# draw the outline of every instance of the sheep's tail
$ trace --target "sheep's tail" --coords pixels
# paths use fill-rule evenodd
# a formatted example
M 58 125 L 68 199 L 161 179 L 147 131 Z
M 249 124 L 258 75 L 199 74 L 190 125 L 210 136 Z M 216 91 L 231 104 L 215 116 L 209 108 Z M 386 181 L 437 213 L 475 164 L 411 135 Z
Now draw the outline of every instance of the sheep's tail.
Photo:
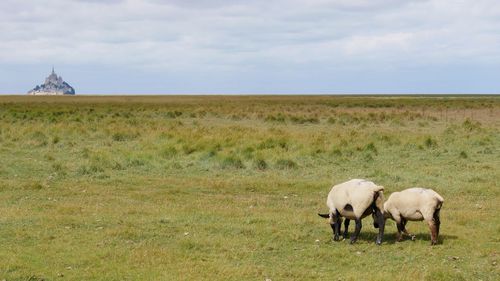
M 436 193 L 435 196 L 435 197 L 437 201 L 436 209 L 440 209 L 442 206 L 444 202 L 444 198 L 440 196 L 440 195 Z
M 327 214 L 324 214 L 318 213 L 319 216 L 323 218 L 330 218 L 330 216 L 327 212 Z
M 375 202 L 374 202 L 377 208 L 383 212 L 384 210 L 384 202 L 385 200 L 383 192 L 384 188 L 383 186 L 378 186 L 378 190 L 376 191 L 374 196 Z
M 436 194 L 436 197 L 440 203 L 443 203 L 444 202 L 444 198 L 442 197 L 438 194 Z

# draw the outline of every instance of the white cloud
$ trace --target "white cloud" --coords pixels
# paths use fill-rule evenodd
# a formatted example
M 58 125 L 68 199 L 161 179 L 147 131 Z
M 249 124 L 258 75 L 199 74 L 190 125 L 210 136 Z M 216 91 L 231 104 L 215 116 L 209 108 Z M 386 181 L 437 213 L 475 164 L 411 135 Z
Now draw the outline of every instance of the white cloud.
M 389 64 L 394 68 L 410 64 L 421 65 L 448 64 L 456 62 L 468 62 L 499 65 L 500 60 L 500 7 L 495 0 L 340 0 L 336 1 L 318 0 L 237 1 L 221 0 L 174 0 L 170 1 L 152 0 L 72 0 L 21 1 L 15 0 L 2 0 L 0 4 L 0 63 L 17 64 L 35 63 L 76 65 L 89 64 L 162 70 L 173 69 L 180 71 L 220 71 L 265 69 L 269 67 L 293 68 L 335 65 L 341 67 L 377 68 Z

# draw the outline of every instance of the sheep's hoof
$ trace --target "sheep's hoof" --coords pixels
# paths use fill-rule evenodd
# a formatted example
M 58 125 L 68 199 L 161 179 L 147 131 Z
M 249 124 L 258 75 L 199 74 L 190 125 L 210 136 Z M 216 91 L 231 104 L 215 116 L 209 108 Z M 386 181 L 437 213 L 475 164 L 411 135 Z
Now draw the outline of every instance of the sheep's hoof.
M 382 241 L 378 241 L 378 240 L 375 242 L 377 243 L 375 244 L 380 246 L 382 243 Z
M 339 241 L 339 239 L 340 241 L 339 236 L 334 236 L 333 239 L 333 241 Z
M 431 241 L 431 246 L 437 245 L 437 241 Z
M 415 235 L 411 235 L 411 240 L 414 241 L 416 240 L 416 236 Z
M 354 244 L 356 241 L 357 240 L 352 240 L 351 238 L 350 243 L 350 244 Z

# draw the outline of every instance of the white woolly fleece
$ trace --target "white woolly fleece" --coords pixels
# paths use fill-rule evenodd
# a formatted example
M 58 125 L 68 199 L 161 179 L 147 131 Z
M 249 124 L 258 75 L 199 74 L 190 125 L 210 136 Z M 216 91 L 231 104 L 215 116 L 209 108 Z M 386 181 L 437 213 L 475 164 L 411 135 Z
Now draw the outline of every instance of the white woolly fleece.
M 383 210 L 383 190 L 384 190 L 383 186 L 379 186 L 370 181 L 361 179 L 353 179 L 346 182 L 333 186 L 327 198 L 327 205 L 330 211 L 330 218 L 332 221 L 337 209 L 341 216 L 350 219 L 360 219 L 371 213 L 364 213 L 370 206 L 372 204 L 375 193 L 379 193 L 376 203 L 380 210 Z M 352 211 L 348 208 L 346 208 L 347 204 L 352 206 Z

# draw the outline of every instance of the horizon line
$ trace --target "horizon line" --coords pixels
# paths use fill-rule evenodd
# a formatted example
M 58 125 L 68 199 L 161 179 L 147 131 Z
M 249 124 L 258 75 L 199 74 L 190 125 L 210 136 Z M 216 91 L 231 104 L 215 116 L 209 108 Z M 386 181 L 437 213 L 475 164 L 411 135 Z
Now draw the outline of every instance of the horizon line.
M 26 93 L 0 93 L 0 96 L 31 96 L 29 97 L 38 96 L 47 96 L 51 97 L 64 96 L 74 97 L 75 96 L 496 96 L 500 95 L 500 91 L 499 93 L 145 93 L 141 94 L 135 93 L 80 93 L 73 95 L 29 95 Z

